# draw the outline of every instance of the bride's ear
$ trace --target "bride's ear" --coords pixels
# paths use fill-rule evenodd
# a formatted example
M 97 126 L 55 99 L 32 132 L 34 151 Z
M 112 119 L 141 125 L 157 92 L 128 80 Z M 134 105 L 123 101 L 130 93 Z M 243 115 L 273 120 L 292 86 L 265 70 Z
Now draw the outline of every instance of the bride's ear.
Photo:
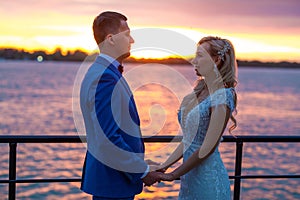
M 221 57 L 220 56 L 216 56 L 214 60 L 215 63 L 218 67 L 221 62 Z

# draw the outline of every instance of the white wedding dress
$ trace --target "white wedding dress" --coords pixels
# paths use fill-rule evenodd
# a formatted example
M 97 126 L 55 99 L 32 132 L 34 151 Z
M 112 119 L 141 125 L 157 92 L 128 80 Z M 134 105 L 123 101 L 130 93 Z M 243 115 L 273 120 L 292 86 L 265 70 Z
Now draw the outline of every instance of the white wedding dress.
M 181 183 L 179 195 L 179 200 L 230 200 L 230 184 L 227 171 L 222 161 L 217 147 L 213 153 L 198 166 L 181 177 Z M 226 104 L 232 113 L 234 109 L 233 90 L 232 88 L 227 88 L 225 89 L 220 89 L 205 99 L 198 105 L 191 110 L 184 118 L 181 114 L 183 110 L 179 111 L 178 117 L 183 133 L 183 142 L 184 146 L 183 163 L 187 160 L 202 144 L 206 134 L 210 120 L 210 108 L 219 104 Z

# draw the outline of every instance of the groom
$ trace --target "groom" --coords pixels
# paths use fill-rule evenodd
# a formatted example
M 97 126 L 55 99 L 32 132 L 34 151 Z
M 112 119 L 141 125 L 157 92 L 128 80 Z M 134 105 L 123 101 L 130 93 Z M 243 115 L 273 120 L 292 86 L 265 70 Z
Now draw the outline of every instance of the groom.
M 115 12 L 108 11 L 102 13 L 95 18 L 93 24 L 93 29 L 94 37 L 99 47 L 100 51 L 99 55 L 86 73 L 81 85 L 80 94 L 80 103 L 85 125 L 87 140 L 87 150 L 83 170 L 81 188 L 84 192 L 93 195 L 93 199 L 134 199 L 135 195 L 141 193 L 143 186 L 143 181 L 147 187 L 160 180 L 161 172 L 149 172 L 149 166 L 144 160 L 144 144 L 141 136 L 140 127 L 140 121 L 132 93 L 126 81 L 123 77 L 121 68 L 122 61 L 130 55 L 130 51 L 131 45 L 134 41 L 130 34 L 130 30 L 127 23 L 127 18 L 122 14 Z

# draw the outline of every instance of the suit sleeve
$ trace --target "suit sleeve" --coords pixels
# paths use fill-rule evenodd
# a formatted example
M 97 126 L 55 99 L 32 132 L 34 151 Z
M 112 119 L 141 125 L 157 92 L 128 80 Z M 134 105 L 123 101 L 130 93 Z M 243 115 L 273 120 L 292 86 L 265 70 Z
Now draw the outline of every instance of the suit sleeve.
M 122 110 L 129 108 L 124 106 L 124 102 L 122 102 L 122 91 L 113 91 L 116 87 L 117 81 L 113 76 L 107 73 L 104 73 L 98 83 L 97 88 L 95 94 L 95 110 L 100 128 L 100 132 L 99 137 L 101 137 L 100 152 L 100 157 L 101 161 L 108 166 L 124 173 L 131 181 L 135 181 L 141 178 L 142 174 L 146 171 L 147 165 L 144 161 L 143 156 L 133 150 L 130 145 L 125 142 L 123 135 L 126 134 L 120 127 L 118 123 L 122 121 L 121 116 Z M 119 112 L 113 112 L 113 110 L 117 110 Z

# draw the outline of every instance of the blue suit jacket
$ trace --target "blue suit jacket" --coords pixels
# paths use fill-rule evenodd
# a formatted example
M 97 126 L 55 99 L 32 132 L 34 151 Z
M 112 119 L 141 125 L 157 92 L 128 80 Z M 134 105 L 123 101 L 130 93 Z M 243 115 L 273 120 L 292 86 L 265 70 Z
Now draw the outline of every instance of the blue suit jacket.
M 81 85 L 80 94 L 80 104 L 85 126 L 88 147 L 84 164 L 83 169 L 81 188 L 84 192 L 97 196 L 115 198 L 121 198 L 133 196 L 141 192 L 143 187 L 141 176 L 147 170 L 147 165 L 144 161 L 144 144 L 141 137 L 140 122 L 135 103 L 130 89 L 127 83 L 116 68 L 116 67 L 103 58 L 98 56 L 86 73 Z

